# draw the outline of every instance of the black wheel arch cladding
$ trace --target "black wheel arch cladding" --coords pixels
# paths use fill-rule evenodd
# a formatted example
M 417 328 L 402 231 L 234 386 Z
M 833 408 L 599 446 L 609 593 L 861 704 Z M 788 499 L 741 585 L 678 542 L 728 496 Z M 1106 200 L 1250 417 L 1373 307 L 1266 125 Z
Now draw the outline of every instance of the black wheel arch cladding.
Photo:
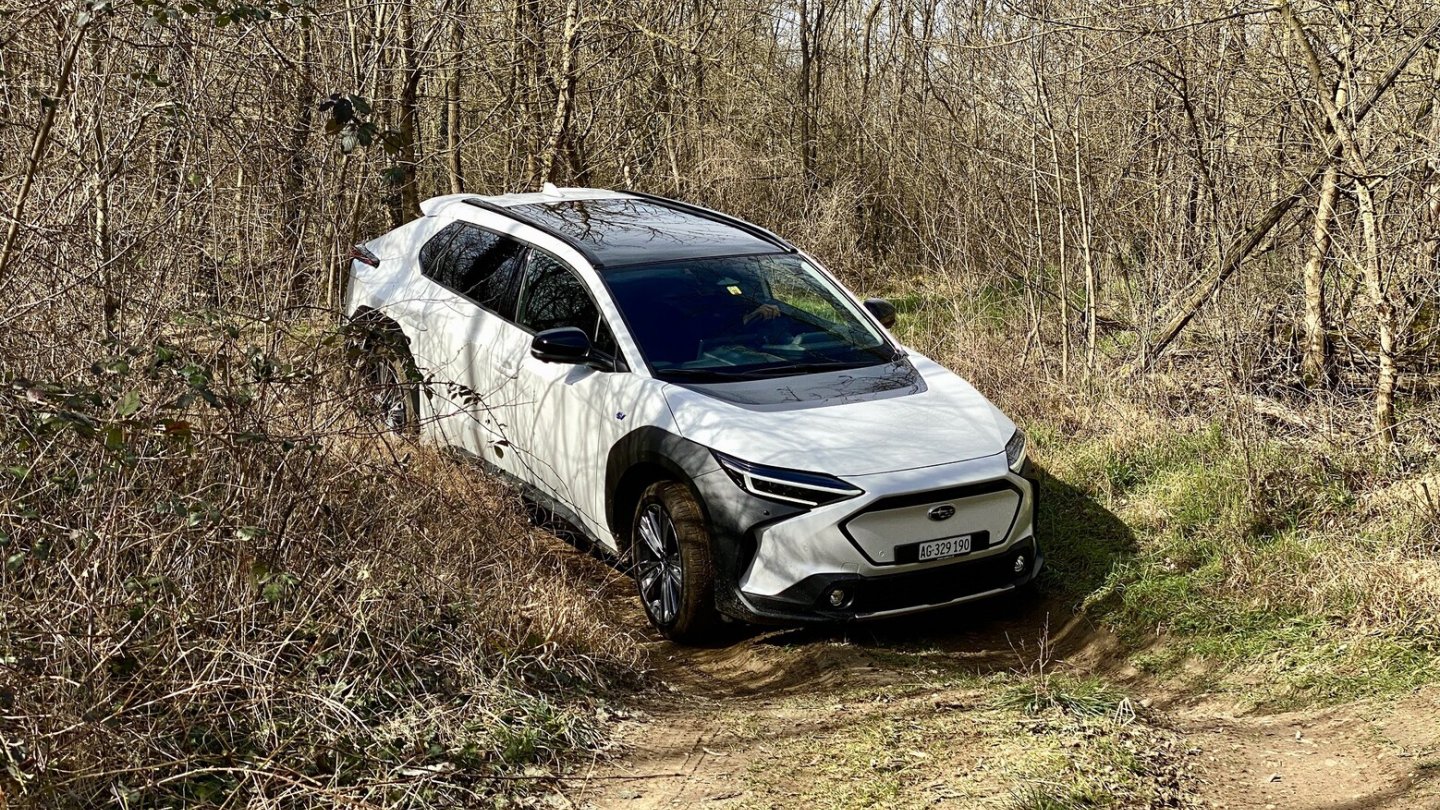
M 658 480 L 669 478 L 686 485 L 695 497 L 710 535 L 717 601 L 720 611 L 736 615 L 747 613 L 738 592 L 739 580 L 756 550 L 753 530 L 764 523 L 774 522 L 806 510 L 802 507 L 759 498 L 740 489 L 721 469 L 709 448 L 658 427 L 646 426 L 627 434 L 612 449 L 607 460 L 606 485 L 606 519 L 624 554 L 628 551 L 634 509 L 646 487 Z
M 705 447 L 658 427 L 646 426 L 626 434 L 609 451 L 606 468 L 605 507 L 607 524 L 624 551 L 629 541 L 634 509 L 646 488 L 659 480 L 672 479 L 690 486 L 708 522 L 709 516 L 703 497 L 696 489 L 694 480 L 707 472 L 720 469 Z

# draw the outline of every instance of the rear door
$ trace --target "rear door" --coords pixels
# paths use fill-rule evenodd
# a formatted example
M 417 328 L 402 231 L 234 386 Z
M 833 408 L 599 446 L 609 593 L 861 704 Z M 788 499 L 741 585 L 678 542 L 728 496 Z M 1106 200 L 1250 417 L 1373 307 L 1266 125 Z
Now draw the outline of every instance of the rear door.
M 506 428 L 496 417 L 506 390 L 496 364 L 525 339 L 509 320 L 513 317 L 517 276 L 523 266 L 526 246 L 514 240 L 467 222 L 452 222 L 437 231 L 419 250 L 420 286 L 412 306 L 419 307 L 424 328 L 416 333 L 412 345 L 419 365 L 435 376 L 428 401 L 432 433 L 445 443 L 463 448 L 511 472 L 503 447 L 507 439 Z

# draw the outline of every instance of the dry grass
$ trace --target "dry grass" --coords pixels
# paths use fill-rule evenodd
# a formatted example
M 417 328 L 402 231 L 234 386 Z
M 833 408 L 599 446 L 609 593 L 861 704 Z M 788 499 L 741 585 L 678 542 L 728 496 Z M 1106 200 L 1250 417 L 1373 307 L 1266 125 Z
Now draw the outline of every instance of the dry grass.
M 401 439 L 379 440 L 352 415 L 342 374 L 347 362 L 339 336 L 318 329 L 305 336 L 218 324 L 187 328 L 187 337 L 121 351 L 61 383 L 17 382 L 0 393 L 0 523 L 5 562 L 0 583 L 0 790 L 18 806 L 225 807 L 466 806 L 533 785 L 518 773 L 601 741 L 603 688 L 635 673 L 640 657 L 628 636 L 606 622 L 589 589 L 535 538 L 512 498 L 472 471 Z

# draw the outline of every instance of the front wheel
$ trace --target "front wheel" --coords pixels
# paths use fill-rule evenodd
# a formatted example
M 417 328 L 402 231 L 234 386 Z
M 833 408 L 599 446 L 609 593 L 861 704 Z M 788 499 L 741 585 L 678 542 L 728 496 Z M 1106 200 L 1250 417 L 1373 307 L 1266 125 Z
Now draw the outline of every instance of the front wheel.
M 715 605 L 715 585 L 709 533 L 699 505 L 686 486 L 676 482 L 663 480 L 647 488 L 638 503 L 632 524 L 633 571 L 640 600 L 651 623 L 667 638 L 680 643 L 695 643 L 710 639 L 719 624 L 719 615 Z

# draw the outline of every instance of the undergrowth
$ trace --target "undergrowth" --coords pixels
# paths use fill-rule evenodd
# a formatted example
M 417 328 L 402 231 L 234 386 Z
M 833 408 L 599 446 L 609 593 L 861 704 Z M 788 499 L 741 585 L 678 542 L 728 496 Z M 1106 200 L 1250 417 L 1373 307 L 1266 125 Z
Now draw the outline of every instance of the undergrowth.
M 1440 615 L 1440 567 L 1431 552 L 1437 527 L 1423 515 L 1424 506 L 1402 497 L 1386 500 L 1382 491 L 1360 489 L 1384 480 L 1365 468 L 1362 458 L 1297 452 L 1272 438 L 1246 450 L 1214 424 L 1189 433 L 1139 432 L 1074 441 L 1047 440 L 1041 450 L 1054 476 L 1119 519 L 1136 537 L 1130 554 L 1115 555 L 1088 540 L 1112 529 L 1083 512 L 1046 508 L 1055 571 L 1109 569 L 1103 581 L 1079 579 L 1090 587 L 1070 591 L 1140 649 L 1162 639 L 1168 643 L 1143 654 L 1137 662 L 1154 672 L 1179 672 L 1187 658 L 1196 657 L 1234 673 L 1231 681 L 1259 701 L 1275 705 L 1346 699 L 1401 690 L 1433 680 L 1440 654 L 1435 616 Z M 1058 573 L 1049 582 L 1064 591 Z
M 632 678 L 640 659 L 629 637 L 608 624 L 585 583 L 534 541 L 519 509 L 485 478 L 405 439 L 379 436 L 350 406 L 366 396 L 343 371 L 351 365 L 343 333 L 314 327 L 289 335 L 267 325 L 201 320 L 175 325 L 164 339 L 113 349 L 85 372 L 43 381 L 12 364 L 0 401 L 0 790 L 14 805 L 36 807 L 350 806 L 407 807 L 473 806 L 543 784 L 547 765 L 603 741 L 606 687 Z

